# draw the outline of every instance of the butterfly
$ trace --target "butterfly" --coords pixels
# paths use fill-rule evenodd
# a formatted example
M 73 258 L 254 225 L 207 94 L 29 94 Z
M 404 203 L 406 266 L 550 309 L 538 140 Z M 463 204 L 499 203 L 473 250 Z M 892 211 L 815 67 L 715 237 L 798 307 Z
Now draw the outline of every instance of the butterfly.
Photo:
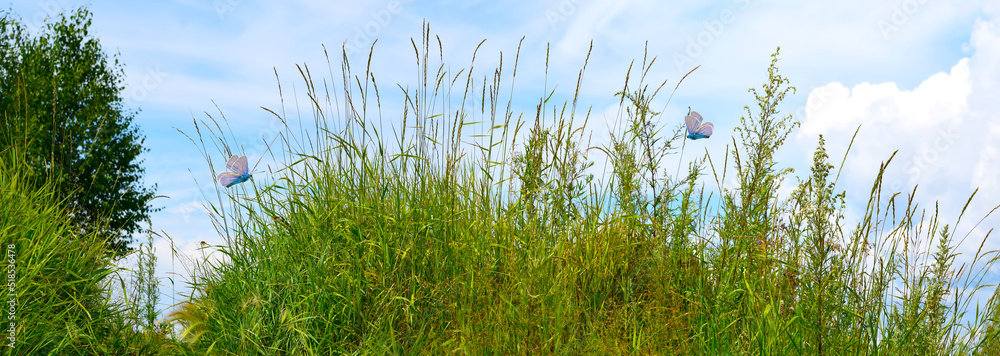
M 247 156 L 240 156 L 232 155 L 225 167 L 230 171 L 228 171 L 218 174 L 217 179 L 220 184 L 227 188 L 244 182 L 251 178 L 252 176 L 249 172 L 247 160 Z
M 709 138 L 712 134 L 714 129 L 714 124 L 710 122 L 702 123 L 703 119 L 701 115 L 695 111 L 691 111 L 690 114 L 685 117 L 685 121 L 688 133 L 687 138 L 694 140 L 705 138 Z

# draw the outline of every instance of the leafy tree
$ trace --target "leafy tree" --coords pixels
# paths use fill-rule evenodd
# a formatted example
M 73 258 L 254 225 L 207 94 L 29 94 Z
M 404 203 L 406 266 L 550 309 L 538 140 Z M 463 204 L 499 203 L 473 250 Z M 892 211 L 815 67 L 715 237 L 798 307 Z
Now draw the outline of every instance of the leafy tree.
M 131 236 L 153 210 L 148 203 L 155 189 L 142 187 L 140 180 L 144 171 L 137 157 L 144 151 L 144 138 L 131 123 L 134 115 L 124 106 L 122 98 L 124 74 L 117 59 L 111 62 L 102 50 L 98 40 L 90 35 L 91 15 L 84 7 L 68 15 L 63 14 L 58 22 L 47 22 L 45 27 L 33 36 L 29 35 L 24 24 L 15 19 L 11 11 L 0 12 L 0 133 L 0 149 L 16 144 L 24 146 L 29 154 L 28 163 L 38 177 L 49 175 L 57 182 L 59 195 L 68 205 L 72 222 L 80 233 L 98 231 L 108 235 L 107 246 L 113 252 L 130 252 Z

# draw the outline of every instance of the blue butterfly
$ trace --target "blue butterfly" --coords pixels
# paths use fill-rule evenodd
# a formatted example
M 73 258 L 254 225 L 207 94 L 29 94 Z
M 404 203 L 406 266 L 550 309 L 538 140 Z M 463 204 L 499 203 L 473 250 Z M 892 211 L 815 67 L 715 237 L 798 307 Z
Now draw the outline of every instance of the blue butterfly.
M 247 160 L 247 156 L 240 156 L 232 155 L 225 167 L 230 171 L 228 171 L 218 174 L 217 179 L 220 184 L 227 188 L 244 182 L 251 178 L 252 176 L 249 172 Z
M 714 129 L 714 124 L 710 122 L 702 123 L 703 119 L 701 115 L 695 111 L 691 111 L 690 114 L 685 117 L 685 121 L 688 133 L 687 138 L 694 140 L 705 138 L 709 138 L 712 134 Z

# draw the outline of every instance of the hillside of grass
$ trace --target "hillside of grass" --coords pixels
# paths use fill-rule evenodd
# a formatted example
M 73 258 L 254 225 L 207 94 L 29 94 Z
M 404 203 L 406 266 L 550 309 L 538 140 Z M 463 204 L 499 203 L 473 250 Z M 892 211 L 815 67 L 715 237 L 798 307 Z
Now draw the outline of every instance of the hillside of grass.
M 155 307 L 162 282 L 153 277 L 155 234 L 151 232 L 133 271 L 114 268 L 99 236 L 73 234 L 63 206 L 48 190 L 23 183 L 32 176 L 15 147 L 0 151 L 0 238 L 7 261 L 15 260 L 16 348 L 3 348 L 5 354 L 264 355 L 395 354 L 621 354 L 768 355 L 805 354 L 1000 355 L 1000 314 L 995 286 L 983 279 L 997 260 L 997 251 L 978 251 L 956 266 L 956 244 L 984 217 L 939 221 L 940 212 L 915 205 L 920 191 L 884 191 L 880 173 L 897 168 L 887 156 L 869 191 L 850 193 L 871 198 L 858 222 L 845 219 L 845 193 L 836 184 L 839 171 L 819 138 L 810 171 L 794 172 L 774 156 L 798 125 L 795 117 L 781 114 L 782 100 L 795 89 L 779 71 L 779 51 L 773 54 L 765 84 L 755 88 L 734 137 L 709 137 L 733 142 L 723 157 L 712 157 L 685 137 L 677 119 L 651 110 L 650 103 L 683 88 L 684 77 L 668 83 L 646 77 L 656 60 L 647 56 L 630 67 L 616 96 L 621 109 L 610 144 L 593 146 L 588 139 L 597 120 L 578 98 L 556 103 L 552 93 L 538 99 L 535 111 L 517 112 L 513 98 L 518 51 L 500 68 L 463 68 L 443 63 L 443 45 L 427 29 L 414 43 L 417 82 L 386 85 L 340 53 L 341 73 L 313 80 L 314 68 L 301 65 L 293 88 L 307 88 L 301 97 L 284 97 L 289 85 L 279 87 L 285 107 L 263 109 L 284 126 L 276 141 L 258 143 L 236 140 L 223 113 L 208 115 L 183 132 L 216 171 L 234 154 L 280 163 L 231 188 L 214 185 L 216 195 L 205 204 L 225 244 L 202 247 L 207 256 L 186 267 L 193 292 L 160 319 Z M 379 91 L 402 90 L 403 102 L 383 102 Z M 402 118 L 381 118 L 382 106 L 402 107 Z M 993 293 L 985 305 L 972 297 L 977 290 Z M 589 68 L 584 62 L 576 88 L 577 96 Z M 782 184 L 796 187 L 789 196 L 777 193 Z M 606 180 L 595 170 L 605 158 Z M 662 164 L 676 156 L 684 166 Z
M 991 355 L 997 352 L 997 294 L 985 305 L 973 305 L 972 291 L 988 287 L 982 278 L 996 260 L 996 251 L 978 251 L 969 264 L 955 266 L 955 237 L 979 222 L 939 222 L 937 213 L 913 204 L 918 191 L 884 192 L 880 175 L 873 178 L 869 204 L 859 223 L 849 227 L 844 217 L 844 193 L 836 187 L 837 168 L 831 162 L 820 137 L 811 170 L 797 177 L 773 157 L 797 124 L 795 117 L 780 114 L 781 101 L 794 90 L 778 70 L 779 51 L 773 54 L 767 81 L 757 89 L 725 158 L 689 153 L 685 172 L 662 166 L 663 158 L 691 148 L 685 137 L 649 106 L 654 97 L 682 84 L 650 85 L 645 81 L 652 59 L 633 64 L 619 92 L 623 114 L 610 146 L 587 147 L 589 112 L 575 100 L 557 103 L 539 97 L 536 112 L 516 112 L 502 99 L 517 75 L 498 68 L 482 78 L 471 68 L 457 70 L 442 61 L 441 46 L 427 31 L 414 46 L 419 82 L 398 86 L 405 96 L 403 126 L 387 133 L 372 108 L 381 107 L 378 82 L 368 68 L 356 74 L 343 56 L 343 80 L 314 81 L 307 66 L 299 67 L 308 107 L 293 110 L 312 113 L 312 130 L 289 127 L 267 153 L 289 166 L 235 188 L 218 188 L 220 199 L 209 204 L 226 245 L 217 247 L 228 263 L 208 264 L 209 272 L 192 283 L 197 292 L 172 315 L 185 328 L 180 338 L 195 353 L 236 354 L 744 354 L 748 355 L 823 354 Z M 227 122 L 222 114 L 195 121 L 195 135 L 188 136 L 217 168 L 218 158 L 241 154 L 242 143 L 225 136 Z M 608 157 L 609 181 L 598 184 L 589 170 L 598 154 Z M 910 251 L 930 241 L 935 248 L 918 261 Z M 797 187 L 790 196 L 779 196 L 776 189 L 787 180 Z M 278 121 L 288 122 L 283 108 L 266 108 Z M 739 182 L 737 189 L 721 188 L 729 174 Z M 886 157 L 880 172 L 893 168 L 892 157 Z
M 3 341 L 0 350 L 5 355 L 57 355 L 170 354 L 165 346 L 170 344 L 168 332 L 158 327 L 154 318 L 144 325 L 140 308 L 149 306 L 133 299 L 122 302 L 110 297 L 115 286 L 133 282 L 123 280 L 113 261 L 115 257 L 105 249 L 105 237 L 92 233 L 82 234 L 72 228 L 65 202 L 58 200 L 50 178 L 36 175 L 25 163 L 24 150 L 17 145 L 0 150 L 0 242 L 3 249 L 4 286 Z

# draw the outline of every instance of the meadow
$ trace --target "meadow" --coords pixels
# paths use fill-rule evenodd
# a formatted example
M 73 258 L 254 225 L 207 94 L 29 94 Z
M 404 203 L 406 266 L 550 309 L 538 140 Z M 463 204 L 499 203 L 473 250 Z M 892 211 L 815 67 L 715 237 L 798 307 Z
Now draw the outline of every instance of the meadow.
M 870 197 L 859 222 L 846 221 L 844 195 L 835 185 L 843 162 L 829 156 L 820 137 L 810 172 L 795 172 L 775 160 L 775 153 L 797 126 L 796 117 L 781 114 L 781 101 L 795 89 L 779 72 L 779 50 L 773 54 L 766 83 L 754 89 L 735 137 L 708 137 L 733 143 L 723 158 L 699 153 L 678 124 L 650 108 L 652 101 L 682 89 L 684 78 L 670 82 L 646 77 L 656 60 L 646 55 L 630 67 L 617 94 L 621 108 L 611 144 L 592 148 L 586 139 L 595 120 L 585 103 L 540 97 L 534 112 L 513 111 L 518 55 L 509 74 L 500 67 L 484 72 L 443 64 L 443 45 L 428 28 L 413 44 L 418 82 L 385 86 L 364 63 L 349 63 L 342 52 L 339 79 L 328 62 L 330 77 L 314 80 L 315 67 L 300 66 L 297 88 L 307 88 L 290 108 L 265 108 L 285 129 L 263 154 L 284 165 L 229 189 L 216 185 L 217 198 L 204 203 L 226 245 L 205 248 L 224 260 L 200 259 L 186 268 L 193 293 L 161 319 L 155 305 L 164 283 L 153 278 L 153 239 L 171 237 L 152 234 L 138 251 L 140 264 L 129 271 L 117 271 L 100 249 L 101 236 L 73 236 L 58 202 L 44 190 L 26 191 L 17 147 L 5 150 L 0 165 L 0 222 L 2 242 L 17 245 L 18 345 L 13 354 L 313 355 L 342 354 L 498 354 L 981 355 L 1000 355 L 1000 308 L 995 291 L 984 306 L 972 294 L 996 288 L 983 280 L 998 258 L 997 251 L 978 251 L 957 265 L 955 247 L 984 216 L 938 221 L 939 211 L 914 203 L 921 191 L 884 191 L 881 172 L 897 168 L 887 156 L 869 191 L 850 194 Z M 222 112 L 191 120 L 194 128 L 181 132 L 217 170 L 229 156 L 247 154 L 230 129 Z M 378 113 L 384 104 L 404 107 L 401 127 L 386 130 Z M 608 180 L 594 180 L 594 157 L 607 158 Z M 382 103 L 378 91 L 403 90 L 403 103 Z M 673 154 L 688 158 L 683 169 L 662 163 Z M 794 181 L 795 190 L 786 197 L 778 193 L 779 186 Z M 290 124 L 303 115 L 316 126 L 305 128 Z M 128 298 L 108 298 L 116 289 Z M 588 69 L 584 63 L 576 93 Z M 736 179 L 735 189 L 721 182 Z

